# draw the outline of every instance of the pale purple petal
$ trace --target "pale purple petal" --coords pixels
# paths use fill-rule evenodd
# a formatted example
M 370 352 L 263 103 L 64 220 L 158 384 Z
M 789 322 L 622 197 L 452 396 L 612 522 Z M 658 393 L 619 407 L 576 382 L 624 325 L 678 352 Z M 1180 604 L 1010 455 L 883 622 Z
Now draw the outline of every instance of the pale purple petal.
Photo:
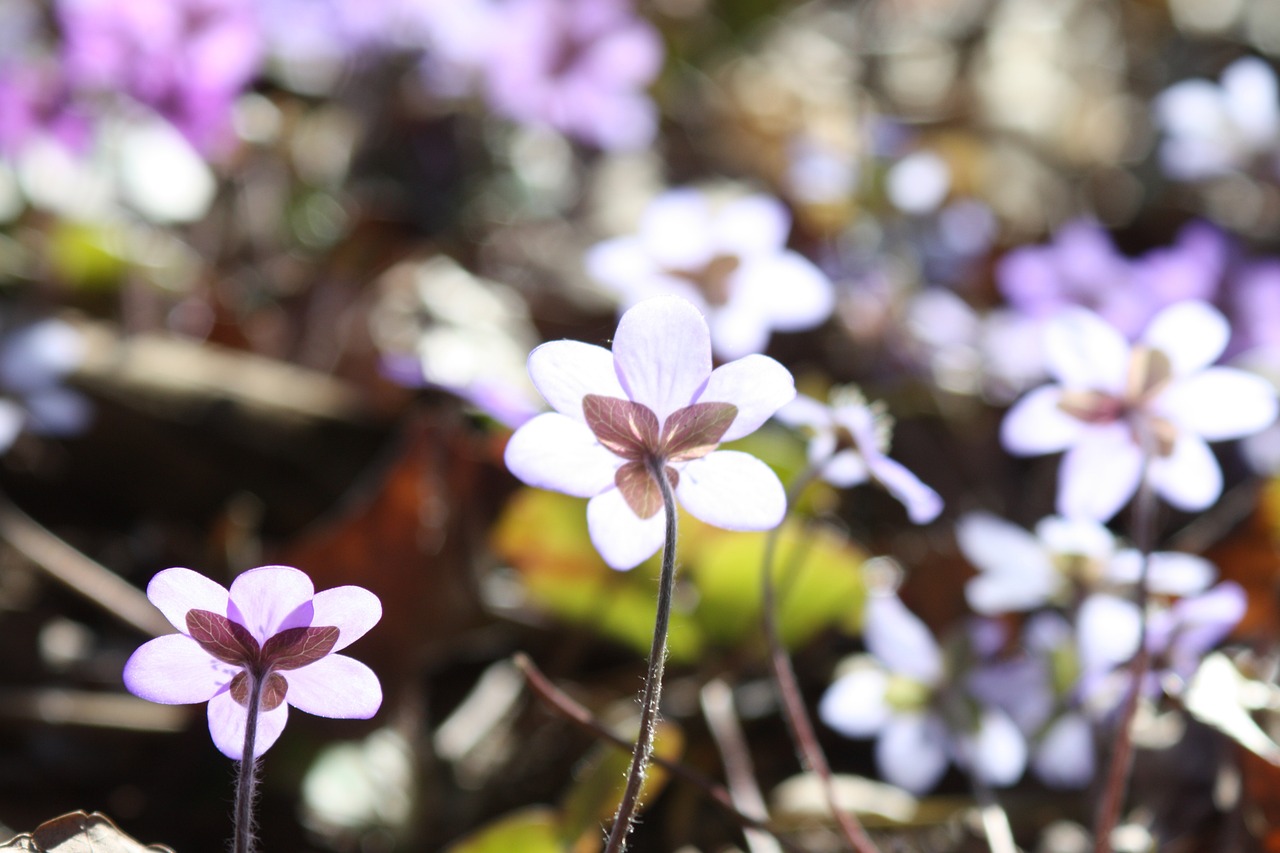
M 891 458 L 878 454 L 868 454 L 865 459 L 871 474 L 879 482 L 905 507 L 912 522 L 918 524 L 930 522 L 938 516 L 943 507 L 942 498 L 937 492 L 925 484 L 908 469 Z
M 797 331 L 817 326 L 829 317 L 835 305 L 834 288 L 829 278 L 811 262 L 796 252 L 786 252 L 747 260 L 734 275 L 735 289 L 732 300 L 759 315 L 769 327 L 782 331 Z
M 761 355 L 749 355 L 713 370 L 702 393 L 697 397 L 697 402 L 722 402 L 734 404 L 739 410 L 734 420 L 721 438 L 722 443 L 732 441 L 752 433 L 795 397 L 794 381 L 790 372 L 774 359 Z
M 681 469 L 676 493 L 680 503 L 688 512 L 706 523 L 729 530 L 768 530 L 780 524 L 786 512 L 786 493 L 777 476 L 768 465 L 751 455 L 737 451 L 721 450 L 690 462 Z
M 1082 788 L 1092 780 L 1095 772 L 1095 749 L 1091 727 L 1085 716 L 1075 713 L 1067 713 L 1058 718 L 1042 736 L 1033 756 L 1032 765 L 1036 774 L 1046 785 L 1056 788 Z
M 1224 316 L 1209 304 L 1198 300 L 1189 300 L 1176 303 L 1164 309 L 1152 319 L 1142 336 L 1142 341 L 1149 346 L 1162 352 L 1169 357 L 1175 375 L 1185 375 L 1210 365 L 1222 354 L 1230 336 L 1230 328 Z
M 1073 390 L 1097 390 L 1119 395 L 1124 389 L 1129 363 L 1129 345 L 1119 331 L 1090 311 L 1072 307 L 1062 311 L 1051 319 L 1045 329 L 1045 352 L 1047 365 L 1051 373 L 1067 388 Z
M 294 627 L 298 622 L 297 611 L 309 606 L 314 594 L 314 587 L 309 577 L 298 569 L 286 566 L 263 566 L 246 571 L 235 578 L 230 588 L 230 602 L 227 615 L 244 625 L 261 644 L 284 627 Z M 309 624 L 309 614 L 304 624 Z
M 0 453 L 7 451 L 21 431 L 26 416 L 22 408 L 12 401 L 8 400 L 0 400 Z
M 1026 394 L 1009 410 L 1001 424 L 1000 434 L 1001 442 L 1009 452 L 1021 455 L 1036 455 L 1061 451 L 1076 442 L 1083 433 L 1086 424 L 1067 413 L 1059 406 L 1064 389 L 1057 385 L 1045 385 Z
M 1031 610 L 1049 602 L 1058 591 L 1061 581 L 1060 576 L 1055 569 L 1037 562 L 1029 565 L 1025 571 L 1008 571 L 986 572 L 971 578 L 966 584 L 965 590 L 966 598 L 973 610 L 981 614 L 990 615 Z
M 869 651 L 887 666 L 891 672 L 908 676 L 927 685 L 937 685 L 943 674 L 942 656 L 938 646 L 927 626 L 906 608 L 896 594 L 872 593 L 867 600 L 863 627 L 864 641 Z
M 821 479 L 840 488 L 846 488 L 866 482 L 870 477 L 870 471 L 866 462 L 860 453 L 852 449 L 845 449 L 829 457 L 821 469 Z M 830 448 L 836 445 L 833 437 L 827 441 L 814 440 L 810 442 L 809 462 L 819 462 L 830 455 Z M 822 445 L 829 445 L 825 449 Z
M 794 398 L 776 412 L 775 417 L 783 423 L 793 427 L 807 427 L 817 430 L 831 430 L 834 426 L 834 421 L 829 407 L 817 400 L 804 394 L 796 394 Z
M 345 655 L 331 654 L 314 663 L 299 669 L 282 673 L 288 683 L 286 702 L 307 713 L 323 717 L 351 719 L 368 719 L 375 715 L 382 703 L 382 691 L 378 678 L 368 666 Z
M 730 281 L 731 296 L 728 303 L 710 310 L 707 317 L 713 346 L 716 354 L 725 359 L 738 359 L 754 353 L 759 353 L 766 349 L 771 333 L 770 318 L 763 312 L 739 298 L 733 288 L 736 278 Z
M 1207 369 L 1174 381 L 1155 403 L 1158 410 L 1183 429 L 1193 432 L 1210 441 L 1236 438 L 1261 431 L 1275 421 L 1277 413 L 1276 390 L 1261 377 L 1246 371 L 1223 367 Z
M 933 714 L 899 714 L 890 720 L 882 732 L 876 746 L 877 763 L 882 773 L 889 782 L 917 794 L 925 792 L 935 786 L 945 772 L 948 762 L 948 737 L 944 723 Z
M 1141 628 L 1139 610 L 1133 602 L 1110 595 L 1098 594 L 1087 597 L 1080 607 L 1077 616 L 1077 640 L 1082 668 L 1087 674 L 1108 670 L 1129 660 L 1137 652 Z
M 1104 520 L 1112 518 L 1137 490 L 1142 468 L 1142 451 L 1132 442 L 1127 426 L 1118 423 L 1110 426 L 1089 428 L 1080 439 L 1064 456 L 1059 472 L 1058 511 L 1065 516 Z
M 578 497 L 593 497 L 613 485 L 615 473 L 622 460 L 604 447 L 586 425 L 560 413 L 544 413 L 523 424 L 509 439 L 504 455 L 507 467 L 518 478 L 529 485 L 558 491 Z
M 1149 562 L 1147 582 L 1151 591 L 1157 594 L 1180 596 L 1193 595 L 1206 589 L 1215 579 L 1217 572 L 1212 563 L 1199 556 L 1178 552 L 1156 552 L 1149 555 Z M 1106 579 L 1114 583 L 1134 584 L 1138 582 L 1143 560 L 1141 552 L 1131 548 L 1118 552 L 1108 563 L 1105 570 Z
M 860 666 L 833 682 L 824 694 L 819 705 L 819 715 L 825 724 L 847 737 L 870 737 L 882 729 L 891 716 L 891 710 L 884 699 L 889 679 L 887 674 L 877 666 Z
M 167 704 L 187 704 L 209 701 L 239 670 L 216 660 L 190 637 L 183 634 L 170 634 L 148 641 L 136 650 L 126 663 L 123 673 L 124 684 L 131 693 L 149 701 Z
M 1026 740 L 1008 715 L 996 709 L 987 709 L 982 712 L 976 733 L 963 739 L 963 748 L 967 754 L 963 758 L 963 762 L 978 780 L 990 785 L 1001 786 L 1011 785 L 1018 780 L 1026 766 L 1027 753 Z
M 660 271 L 638 238 L 629 236 L 607 240 L 591 247 L 584 256 L 584 265 L 589 276 L 615 290 L 627 301 L 637 301 L 647 289 L 646 281 Z
M 1033 574 L 1044 576 L 1054 571 L 1050 558 L 1041 542 L 1023 528 L 985 512 L 973 512 L 964 514 L 958 521 L 956 527 L 957 542 L 962 553 L 969 561 L 982 571 L 1004 575 L 1029 571 Z
M 716 244 L 724 253 L 745 257 L 760 254 L 772 254 L 784 248 L 791 226 L 790 216 L 784 205 L 772 197 L 761 195 L 753 195 L 727 203 L 719 213 L 713 225 Z
M 24 401 L 29 417 L 28 425 L 32 432 L 45 435 L 70 436 L 83 432 L 91 419 L 93 409 L 87 397 L 75 391 L 59 387 L 48 387 L 29 394 Z
M 582 399 L 587 393 L 623 399 L 628 397 L 617 376 L 613 355 L 604 348 L 576 341 L 563 340 L 545 343 L 534 349 L 528 360 L 529 375 L 536 388 L 555 410 L 580 422 L 585 422 L 582 412 Z
M 1148 476 L 1151 483 L 1157 493 L 1174 506 L 1185 511 L 1197 511 L 1207 508 L 1220 496 L 1222 488 L 1222 473 L 1217 461 L 1207 444 L 1197 436 L 1185 432 L 1180 434 L 1174 444 L 1171 454 L 1167 456 L 1158 456 L 1150 461 Z
M 1244 616 L 1247 608 L 1247 595 L 1240 585 L 1232 581 L 1224 581 L 1202 595 L 1182 599 L 1173 606 L 1172 613 L 1177 629 L 1169 655 L 1171 667 L 1184 679 L 1189 678 L 1210 648 L 1222 641 Z
M 661 266 L 673 270 L 699 270 L 712 259 L 715 250 L 711 222 L 710 206 L 702 193 L 696 190 L 683 188 L 669 191 L 655 198 L 646 208 L 639 227 L 639 236 L 644 246 Z
M 157 573 L 148 584 L 147 595 L 149 599 L 180 632 L 187 633 L 186 614 L 193 609 L 207 610 L 222 615 L 228 614 L 229 595 L 227 589 L 198 573 L 186 568 L 170 568 Z
M 1096 520 L 1084 518 L 1066 518 L 1059 516 L 1049 516 L 1037 523 L 1035 530 L 1036 536 L 1051 555 L 1061 555 L 1082 556 L 1104 560 L 1112 555 L 1116 546 L 1114 535 L 1102 524 Z
M 587 517 L 590 539 L 608 566 L 618 570 L 630 570 L 657 552 L 662 546 L 665 533 L 665 513 L 660 511 L 650 518 L 642 521 L 629 507 L 616 487 L 593 498 L 587 504 Z
M 712 371 L 710 335 L 705 319 L 688 301 L 677 297 L 659 297 L 639 303 L 623 314 L 615 336 L 613 352 L 619 377 L 631 400 L 648 406 L 662 422 L 674 411 L 694 402 Z
M 222 753 L 233 760 L 239 761 L 243 758 L 245 730 L 247 723 L 247 708 L 233 700 L 228 689 L 213 696 L 208 705 L 208 718 L 211 735 L 215 744 Z M 288 703 L 281 703 L 276 709 L 260 713 L 255 739 L 254 758 L 259 757 L 276 742 L 285 727 L 288 717 Z
M 370 591 L 356 586 L 343 586 L 325 590 L 316 594 L 312 600 L 312 626 L 333 626 L 339 628 L 340 633 L 332 651 L 337 651 L 347 647 L 368 632 L 381 618 L 383 610 L 380 599 Z

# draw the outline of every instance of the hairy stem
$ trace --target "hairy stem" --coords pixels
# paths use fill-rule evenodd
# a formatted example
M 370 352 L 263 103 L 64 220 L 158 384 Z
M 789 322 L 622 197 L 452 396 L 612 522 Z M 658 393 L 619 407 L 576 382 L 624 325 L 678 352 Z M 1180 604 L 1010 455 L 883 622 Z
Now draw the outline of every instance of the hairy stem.
M 659 708 L 663 675 L 667 650 L 667 636 L 676 569 L 677 520 L 674 494 L 661 459 L 649 458 L 648 470 L 658 483 L 662 494 L 666 525 L 655 617 L 655 624 L 643 694 L 639 733 L 633 754 L 625 789 L 608 838 L 605 853 L 619 853 L 626 849 L 626 841 L 632 825 L 652 749 Z
M 1153 443 L 1149 435 L 1143 442 L 1144 455 L 1138 490 L 1133 507 L 1132 537 L 1142 560 L 1134 598 L 1139 611 L 1139 633 L 1138 650 L 1130 664 L 1130 682 L 1124 696 L 1117 724 L 1116 736 L 1097 811 L 1094 833 L 1094 853 L 1112 853 L 1111 836 L 1118 822 L 1126 795 L 1133 761 L 1133 726 L 1144 682 L 1150 667 L 1150 655 L 1147 648 L 1147 609 L 1149 596 L 1148 579 L 1151 552 L 1154 546 L 1156 502 L 1147 474 Z
M 819 778 L 827 804 L 845 841 L 859 853 L 879 853 L 878 848 L 867 834 L 854 814 L 843 809 L 838 804 L 829 763 L 818 741 L 811 721 L 807 713 L 794 669 L 780 637 L 775 611 L 776 607 L 773 577 L 773 567 L 781 525 L 771 530 L 766 540 L 762 574 L 762 618 L 771 664 L 787 727 L 802 765 Z M 792 507 L 802 492 L 818 474 L 820 466 L 814 465 L 802 472 L 791 485 L 787 497 L 787 508 Z
M 248 707 L 243 752 L 239 767 L 234 808 L 234 834 L 233 847 L 234 853 L 253 853 L 255 838 L 254 808 L 258 775 L 258 763 L 254 756 L 256 745 L 256 731 L 260 711 L 262 687 L 265 679 L 249 672 Z

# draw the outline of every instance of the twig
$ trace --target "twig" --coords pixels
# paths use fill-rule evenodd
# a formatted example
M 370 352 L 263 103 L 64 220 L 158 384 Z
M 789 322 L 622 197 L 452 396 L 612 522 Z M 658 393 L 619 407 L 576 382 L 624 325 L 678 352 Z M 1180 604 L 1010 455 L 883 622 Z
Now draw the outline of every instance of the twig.
M 765 821 L 768 817 L 767 807 L 756 780 L 747 744 L 733 706 L 732 690 L 723 680 L 715 679 L 705 684 L 700 693 L 700 702 L 711 733 L 720 751 L 731 798 L 740 811 Z M 777 853 L 782 849 L 770 835 L 754 830 L 744 830 L 747 844 L 752 853 Z

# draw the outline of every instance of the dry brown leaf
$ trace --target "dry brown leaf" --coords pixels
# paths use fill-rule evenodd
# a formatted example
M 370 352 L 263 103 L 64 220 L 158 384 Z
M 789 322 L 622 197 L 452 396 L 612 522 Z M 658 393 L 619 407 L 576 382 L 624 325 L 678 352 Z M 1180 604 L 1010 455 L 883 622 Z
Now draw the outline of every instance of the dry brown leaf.
M 106 815 L 76 811 L 58 817 L 41 824 L 33 833 L 20 835 L 0 846 L 0 850 L 28 851 L 32 853 L 173 853 L 171 848 L 160 845 L 144 845 L 126 835 Z

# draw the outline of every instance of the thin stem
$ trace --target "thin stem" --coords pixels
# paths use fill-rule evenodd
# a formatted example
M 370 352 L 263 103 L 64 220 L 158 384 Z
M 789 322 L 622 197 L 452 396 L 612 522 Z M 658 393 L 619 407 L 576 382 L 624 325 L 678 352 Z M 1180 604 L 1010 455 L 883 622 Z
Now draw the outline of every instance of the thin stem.
M 1132 730 L 1142 690 L 1151 662 L 1147 647 L 1149 586 L 1148 581 L 1150 554 L 1154 547 L 1156 499 L 1147 476 L 1152 447 L 1152 440 L 1147 435 L 1143 443 L 1143 461 L 1138 490 L 1133 509 L 1133 541 L 1141 555 L 1141 566 L 1135 592 L 1135 601 L 1139 615 L 1139 632 L 1138 649 L 1130 665 L 1130 683 L 1125 693 L 1117 726 L 1117 732 L 1096 816 L 1094 846 L 1095 853 L 1112 853 L 1111 836 L 1119 820 L 1132 768 L 1134 747 Z
M 662 495 L 666 526 L 653 636 L 643 694 L 639 733 L 633 754 L 626 784 L 604 853 L 620 853 L 626 849 L 626 840 L 632 825 L 652 749 L 659 708 L 663 675 L 667 650 L 667 638 L 676 567 L 677 521 L 674 493 L 666 475 L 664 460 L 651 457 L 648 461 L 649 474 L 657 481 Z
M 880 853 L 854 814 L 841 808 L 837 800 L 831 769 L 808 716 L 793 666 L 780 637 L 775 610 L 776 606 L 773 579 L 773 567 L 781 525 L 768 533 L 763 561 L 762 582 L 762 619 L 769 650 L 770 663 L 778 689 L 785 720 L 801 764 L 818 777 L 829 809 L 841 833 L 850 846 L 859 853 Z M 787 494 L 787 507 L 792 507 L 800 495 L 820 471 L 819 465 L 811 465 L 794 480 Z
M 258 777 L 258 763 L 254 755 L 256 747 L 256 732 L 261 702 L 261 695 L 264 678 L 249 672 L 248 708 L 243 750 L 239 768 L 234 809 L 234 853 L 254 853 L 254 807 Z

